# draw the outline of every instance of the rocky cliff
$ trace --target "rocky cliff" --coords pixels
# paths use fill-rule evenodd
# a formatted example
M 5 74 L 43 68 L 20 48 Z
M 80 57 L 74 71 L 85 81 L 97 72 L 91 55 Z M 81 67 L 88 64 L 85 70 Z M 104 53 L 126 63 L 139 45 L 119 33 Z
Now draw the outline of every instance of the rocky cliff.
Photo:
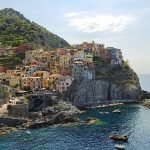
M 120 69 L 116 71 L 111 75 L 107 76 L 108 74 L 100 78 L 100 77 L 95 78 L 97 79 L 91 80 L 86 80 L 78 81 L 74 81 L 72 85 L 65 95 L 75 106 L 81 107 L 88 106 L 97 105 L 101 103 L 107 103 L 114 102 L 119 100 L 121 102 L 136 101 L 140 99 L 141 93 L 141 88 L 139 82 L 139 80 L 136 74 L 133 70 L 128 70 Z

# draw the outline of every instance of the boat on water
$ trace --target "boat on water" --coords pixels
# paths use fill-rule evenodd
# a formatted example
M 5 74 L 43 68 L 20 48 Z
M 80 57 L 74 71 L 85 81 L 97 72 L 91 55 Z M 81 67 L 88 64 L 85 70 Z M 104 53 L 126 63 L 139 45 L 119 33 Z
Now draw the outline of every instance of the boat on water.
M 105 114 L 109 114 L 109 112 L 104 112 Z
M 115 148 L 119 150 L 124 150 L 125 148 L 125 146 L 123 145 L 117 144 L 116 143 Z
M 113 109 L 113 113 L 120 113 L 122 112 L 118 109 L 114 110 Z
M 117 134 L 113 135 L 110 135 L 109 138 L 115 141 L 120 141 L 127 142 L 128 141 L 128 137 L 127 136 L 115 135 Z
M 26 134 L 30 135 L 31 133 L 32 132 L 28 130 L 27 129 Z

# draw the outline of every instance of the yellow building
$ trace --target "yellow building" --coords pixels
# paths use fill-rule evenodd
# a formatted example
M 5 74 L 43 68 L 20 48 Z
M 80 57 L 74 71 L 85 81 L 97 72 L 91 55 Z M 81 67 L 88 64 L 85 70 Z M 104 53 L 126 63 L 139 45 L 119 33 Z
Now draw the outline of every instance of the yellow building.
M 45 79 L 43 81 L 43 88 L 48 89 L 50 88 L 49 82 L 49 78 Z
M 48 79 L 49 79 L 49 85 L 50 89 L 56 89 L 56 85 L 59 78 L 63 76 L 59 74 L 53 74 L 51 75 L 50 75 Z
M 42 51 L 44 52 L 40 52 L 36 53 L 36 54 L 35 58 L 40 61 L 43 62 L 48 62 L 49 61 L 51 56 L 49 51 Z
M 50 73 L 46 71 L 36 71 L 38 72 L 34 72 L 33 75 L 35 77 L 41 77 L 43 79 L 47 79 L 45 78 L 49 77 Z
M 13 77 L 9 79 L 9 86 L 14 87 L 18 86 L 19 84 L 20 86 L 20 79 L 22 78 L 18 77 Z
M 70 59 L 73 57 L 70 55 L 63 55 L 59 57 L 59 62 L 60 66 L 64 68 L 69 66 L 70 64 Z
M 61 69 L 61 66 L 58 64 L 51 64 L 50 67 L 50 74 L 59 74 Z

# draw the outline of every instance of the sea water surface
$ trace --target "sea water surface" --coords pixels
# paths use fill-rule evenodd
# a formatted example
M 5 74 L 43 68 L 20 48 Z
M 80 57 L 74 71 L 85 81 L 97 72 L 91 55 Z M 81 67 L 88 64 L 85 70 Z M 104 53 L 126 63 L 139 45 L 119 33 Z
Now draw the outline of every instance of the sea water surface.
M 122 143 L 126 146 L 126 150 L 150 150 L 150 109 L 144 107 L 137 104 L 127 104 L 129 105 L 118 106 L 106 108 L 101 108 L 93 110 L 88 111 L 80 116 L 81 119 L 84 120 L 89 117 L 95 117 L 99 119 L 94 125 L 83 125 L 60 127 L 53 126 L 34 130 L 31 130 L 31 134 L 29 135 L 26 134 L 26 131 L 19 131 L 6 136 L 0 137 L 0 150 L 115 150 L 114 146 L 117 142 L 110 140 L 108 136 L 112 133 L 124 134 L 129 136 L 129 141 L 126 143 Z M 121 114 L 112 113 L 113 110 L 118 108 L 122 110 Z

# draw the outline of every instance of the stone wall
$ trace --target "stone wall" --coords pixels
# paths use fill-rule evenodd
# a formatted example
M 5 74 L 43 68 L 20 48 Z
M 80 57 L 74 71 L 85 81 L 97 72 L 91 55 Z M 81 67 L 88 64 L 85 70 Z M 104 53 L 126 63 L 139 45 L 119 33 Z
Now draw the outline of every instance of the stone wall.
M 9 111 L 8 111 L 10 116 L 18 118 L 23 117 L 21 118 L 26 118 L 28 114 L 28 105 L 26 104 L 19 104 L 17 105 L 10 105 L 10 107 Z
M 27 122 L 27 121 L 23 119 L 19 119 L 13 118 L 9 117 L 11 118 L 0 118 L 0 124 L 6 125 L 9 126 L 15 127 Z

